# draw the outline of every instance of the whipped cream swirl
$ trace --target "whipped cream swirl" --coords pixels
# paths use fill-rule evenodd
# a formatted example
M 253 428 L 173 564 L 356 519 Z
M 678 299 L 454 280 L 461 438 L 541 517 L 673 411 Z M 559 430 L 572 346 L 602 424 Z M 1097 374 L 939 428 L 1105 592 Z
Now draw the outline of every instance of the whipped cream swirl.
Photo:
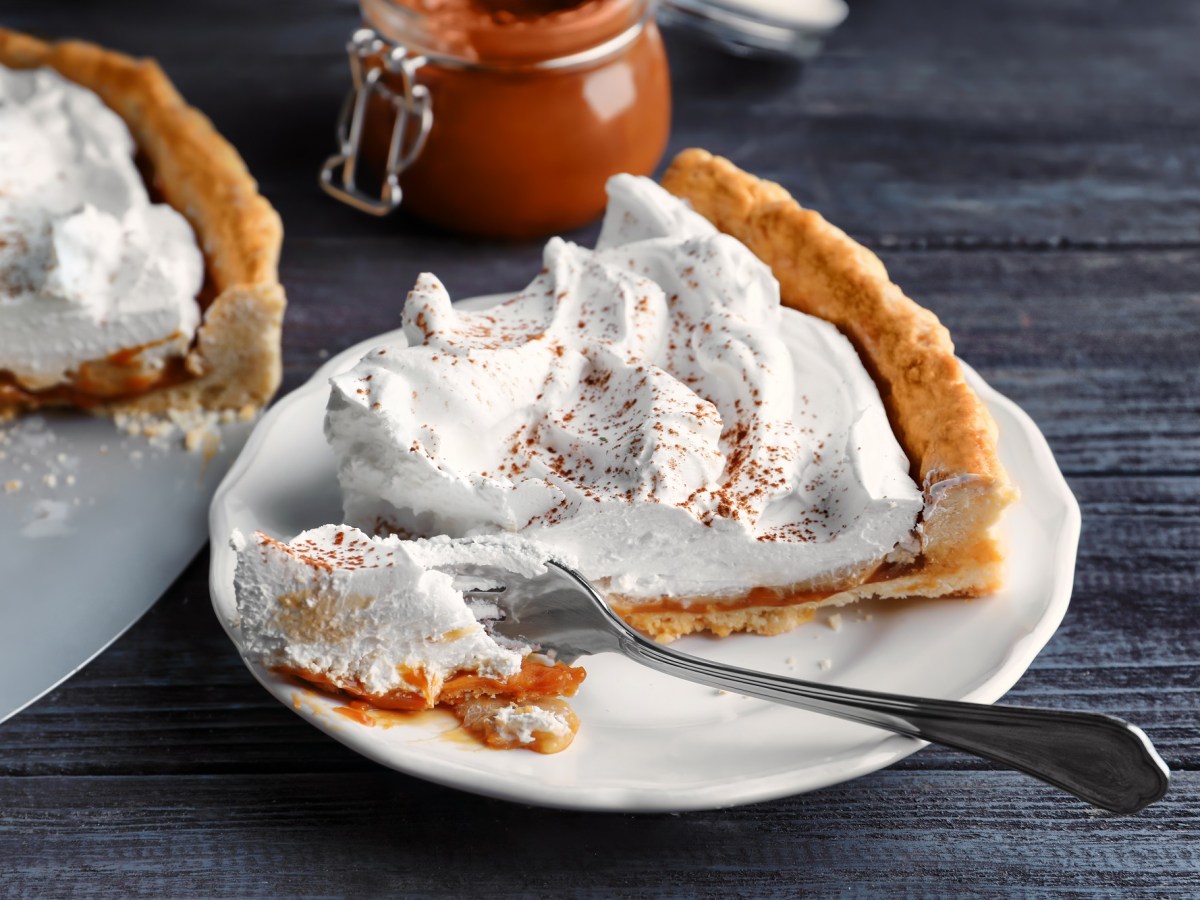
M 188 222 L 168 205 L 151 203 L 134 161 L 135 145 L 123 121 L 92 92 L 47 69 L 11 70 L 0 66 L 0 372 L 8 372 L 25 388 L 39 390 L 67 382 L 82 363 L 104 359 L 124 350 L 146 347 L 138 362 L 151 367 L 186 350 L 201 316 L 196 297 L 203 281 L 203 260 Z
M 740 595 L 755 587 L 818 587 L 868 571 L 910 538 L 923 501 L 889 425 L 878 391 L 849 342 L 830 324 L 780 306 L 778 282 L 756 256 L 648 179 L 618 176 L 610 181 L 608 213 L 595 251 L 553 238 L 545 248 L 543 270 L 521 294 L 485 312 L 457 311 L 437 278 L 422 274 L 403 309 L 403 340 L 373 350 L 353 369 L 333 379 L 325 430 L 338 461 L 347 519 L 358 525 L 455 536 L 514 531 L 577 563 L 584 574 L 633 601 L 708 599 Z

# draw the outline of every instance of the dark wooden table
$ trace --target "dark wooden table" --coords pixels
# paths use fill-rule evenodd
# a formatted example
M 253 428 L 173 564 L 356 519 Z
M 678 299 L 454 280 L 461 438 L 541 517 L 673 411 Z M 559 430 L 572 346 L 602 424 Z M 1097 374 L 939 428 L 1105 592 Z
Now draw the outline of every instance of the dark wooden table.
M 937 894 L 1200 895 L 1200 634 L 1196 626 L 1200 499 L 1200 5 L 1184 1 L 859 2 L 822 57 L 803 69 L 723 59 L 676 36 L 670 44 L 677 95 L 672 149 L 700 144 L 780 183 L 881 254 L 896 280 L 949 325 L 962 355 L 1038 420 L 1082 505 L 1084 528 L 1072 606 L 1060 631 L 1009 697 L 1013 703 L 1103 710 L 1142 724 L 1176 773 L 1169 796 L 1137 817 L 1105 817 L 1022 776 L 934 747 L 880 773 L 812 794 L 738 809 L 680 815 L 597 815 L 532 809 L 445 790 L 378 767 L 320 735 L 255 685 L 211 613 L 203 553 L 145 618 L 85 671 L 0 729 L 0 895 L 466 894 L 602 895 L 614 892 L 728 895 Z M 313 180 L 347 79 L 341 44 L 356 23 L 355 6 L 343 0 L 50 3 L 4 0 L 0 22 L 50 36 L 80 36 L 159 59 L 179 86 L 239 148 L 287 224 L 282 273 L 289 295 L 285 390 L 299 385 L 328 353 L 395 326 L 403 294 L 420 269 L 436 270 L 456 297 L 520 286 L 537 263 L 539 245 L 467 242 L 400 221 L 372 222 L 323 198 Z

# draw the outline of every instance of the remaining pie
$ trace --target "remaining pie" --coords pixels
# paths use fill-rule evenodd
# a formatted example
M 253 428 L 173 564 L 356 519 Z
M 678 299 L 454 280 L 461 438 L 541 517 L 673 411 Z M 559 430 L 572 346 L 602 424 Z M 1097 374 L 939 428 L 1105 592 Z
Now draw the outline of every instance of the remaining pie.
M 76 406 L 104 413 L 160 413 L 201 409 L 244 412 L 259 408 L 272 396 L 280 380 L 280 337 L 285 298 L 276 274 L 282 226 L 237 154 L 202 114 L 187 105 L 157 65 L 81 42 L 48 43 L 0 28 L 0 284 L 0 419 L 41 407 Z

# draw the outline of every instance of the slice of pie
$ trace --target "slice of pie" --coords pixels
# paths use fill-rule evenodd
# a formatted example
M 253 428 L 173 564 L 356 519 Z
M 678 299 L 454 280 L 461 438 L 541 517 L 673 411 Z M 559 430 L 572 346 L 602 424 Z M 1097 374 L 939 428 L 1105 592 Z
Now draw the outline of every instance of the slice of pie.
M 0 419 L 42 407 L 76 406 L 102 413 L 158 414 L 196 409 L 247 412 L 266 404 L 281 380 L 280 337 L 285 298 L 277 276 L 282 225 L 235 151 L 202 114 L 187 105 L 157 65 L 82 42 L 48 43 L 0 28 L 0 268 Z
M 991 530 L 1014 494 L 996 456 L 995 424 L 963 376 L 945 328 L 891 284 L 877 258 L 777 189 L 699 151 L 681 155 L 660 187 L 649 180 L 617 175 L 609 184 L 609 207 L 596 250 L 551 239 L 539 274 L 522 293 L 487 311 L 460 310 L 433 275 L 422 275 L 403 308 L 404 337 L 371 351 L 355 368 L 332 379 L 325 431 L 338 461 L 346 520 L 363 528 L 415 535 L 516 533 L 574 564 L 604 592 L 619 615 L 663 641 L 696 631 L 780 633 L 812 617 L 816 607 L 870 597 L 978 595 L 998 586 L 1001 556 Z

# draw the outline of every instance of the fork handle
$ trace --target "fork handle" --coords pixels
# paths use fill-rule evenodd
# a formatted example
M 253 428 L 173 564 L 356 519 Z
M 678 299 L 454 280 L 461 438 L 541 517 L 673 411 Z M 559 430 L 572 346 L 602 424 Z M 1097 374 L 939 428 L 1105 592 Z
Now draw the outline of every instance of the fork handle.
M 627 656 L 661 672 L 709 686 L 877 727 L 910 737 L 946 745 L 1014 768 L 1062 789 L 1094 805 L 1116 813 L 1134 813 L 1165 795 L 1170 771 L 1140 728 L 1115 717 L 1089 713 L 923 699 L 803 681 L 721 664 L 671 650 L 632 633 L 621 643 Z

